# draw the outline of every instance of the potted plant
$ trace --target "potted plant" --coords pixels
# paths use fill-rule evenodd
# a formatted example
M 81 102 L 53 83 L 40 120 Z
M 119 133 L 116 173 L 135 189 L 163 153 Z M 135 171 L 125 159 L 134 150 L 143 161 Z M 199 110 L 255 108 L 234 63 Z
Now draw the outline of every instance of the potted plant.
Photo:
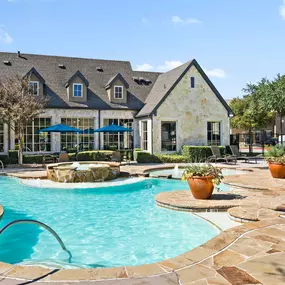
M 188 184 L 193 195 L 195 199 L 210 199 L 215 185 L 219 185 L 224 177 L 220 168 L 215 167 L 209 164 L 190 164 L 185 170 L 182 176 L 182 180 L 187 180 Z
M 265 159 L 268 163 L 268 164 L 272 177 L 277 178 L 285 178 L 285 147 L 281 145 L 275 145 L 270 148 L 267 153 Z

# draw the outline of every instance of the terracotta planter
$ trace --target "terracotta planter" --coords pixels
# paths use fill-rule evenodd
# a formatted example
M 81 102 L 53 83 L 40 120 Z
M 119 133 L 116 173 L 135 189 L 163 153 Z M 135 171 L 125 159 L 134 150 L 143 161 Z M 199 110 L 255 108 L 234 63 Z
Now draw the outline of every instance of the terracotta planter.
M 213 190 L 214 190 L 213 177 L 211 176 L 199 177 L 201 176 L 195 176 L 191 178 L 189 178 L 187 179 L 191 192 L 195 199 L 207 199 L 211 198 Z
M 268 163 L 271 174 L 273 178 L 285 178 L 285 164 L 277 162 L 271 162 L 269 161 Z

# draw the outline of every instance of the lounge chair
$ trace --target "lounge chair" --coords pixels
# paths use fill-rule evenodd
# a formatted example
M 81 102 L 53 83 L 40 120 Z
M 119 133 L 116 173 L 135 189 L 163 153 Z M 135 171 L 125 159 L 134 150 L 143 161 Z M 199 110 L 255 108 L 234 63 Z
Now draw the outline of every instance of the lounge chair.
M 236 165 L 237 160 L 236 156 L 232 155 L 228 155 L 222 156 L 220 150 L 218 146 L 212 146 L 210 147 L 213 155 L 207 158 L 207 161 L 210 162 L 215 162 L 223 161 L 227 163 L 231 162 L 235 162 Z
M 117 162 L 121 163 L 122 159 L 121 157 L 121 153 L 118 151 L 114 151 L 112 154 L 111 161 L 116 162 Z
M 241 154 L 237 146 L 235 145 L 231 145 L 229 146 L 231 151 L 234 156 L 236 156 L 237 160 L 244 160 L 244 162 L 250 162 L 250 160 L 255 160 L 255 163 L 257 163 L 257 157 L 255 156 L 249 157 L 243 154 Z
M 63 162 L 68 162 L 69 160 L 68 153 L 66 152 L 61 152 L 59 155 L 58 159 L 57 160 L 58 163 Z

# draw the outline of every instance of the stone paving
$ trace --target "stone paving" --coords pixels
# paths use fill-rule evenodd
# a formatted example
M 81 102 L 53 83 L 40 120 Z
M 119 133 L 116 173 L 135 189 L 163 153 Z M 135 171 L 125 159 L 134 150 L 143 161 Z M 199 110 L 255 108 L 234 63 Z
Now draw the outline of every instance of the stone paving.
M 189 190 L 163 193 L 157 194 L 156 199 L 161 205 L 181 210 L 179 206 L 184 210 L 219 210 L 228 211 L 229 217 L 245 223 L 241 225 L 222 232 L 217 236 L 199 247 L 174 258 L 155 263 L 138 266 L 111 268 L 77 269 L 69 269 L 55 270 L 33 266 L 29 267 L 0 263 L 0 283 L 5 284 L 28 284 L 36 282 L 40 284 L 49 284 L 53 282 L 60 282 L 60 284 L 69 284 L 75 281 L 83 285 L 92 283 L 102 285 L 156 284 L 209 285 L 241 285 L 252 284 L 285 285 L 285 221 L 282 217 L 285 212 L 285 181 L 271 178 L 268 170 L 255 169 L 251 173 L 235 176 L 226 177 L 226 183 L 234 185 L 232 193 L 216 193 L 213 200 L 199 201 L 192 199 Z M 143 174 L 150 166 L 122 166 L 122 171 L 139 174 Z M 152 165 L 154 169 L 158 165 Z

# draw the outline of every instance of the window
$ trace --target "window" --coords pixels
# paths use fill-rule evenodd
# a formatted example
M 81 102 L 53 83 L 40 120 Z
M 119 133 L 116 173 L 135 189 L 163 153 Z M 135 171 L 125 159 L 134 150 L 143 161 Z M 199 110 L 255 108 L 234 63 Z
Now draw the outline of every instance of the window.
M 190 77 L 190 86 L 191 88 L 195 88 L 195 77 Z
M 103 145 L 105 150 L 115 150 L 132 149 L 133 147 L 133 132 L 125 132 L 123 133 L 104 133 L 104 140 Z M 119 125 L 128 128 L 133 128 L 133 119 L 104 119 L 104 126 L 107 126 L 111 124 Z
M 0 123 L 0 152 L 4 152 L 4 124 L 2 123 Z
M 117 99 L 123 99 L 123 87 L 121 86 L 114 86 L 114 98 Z
M 176 122 L 162 122 L 161 125 L 161 150 L 164 151 L 176 151 Z
M 142 134 L 142 146 L 143 150 L 148 150 L 148 136 L 147 125 L 147 121 L 143 121 L 141 122 Z
M 24 138 L 23 151 L 28 152 L 50 151 L 51 151 L 51 143 L 50 134 L 46 133 L 38 133 L 39 130 L 50 126 L 51 124 L 51 118 L 35 118 L 25 127 L 24 134 Z M 18 144 L 17 140 L 15 144 Z
M 62 133 L 61 136 L 61 150 L 69 150 L 69 151 L 73 149 L 76 150 L 78 145 L 79 150 L 83 151 L 88 150 L 94 150 L 94 134 L 86 133 L 88 134 L 66 133 Z M 60 123 L 70 126 L 84 130 L 91 128 L 94 129 L 94 118 L 62 118 Z
M 208 145 L 219 145 L 221 144 L 220 127 L 220 122 L 207 122 L 207 137 Z
M 30 91 L 32 95 L 38 96 L 39 94 L 39 82 L 37 81 L 30 81 L 29 86 L 30 84 Z
M 83 95 L 83 85 L 78 83 L 74 83 L 73 86 L 73 96 L 76 97 L 82 97 Z

